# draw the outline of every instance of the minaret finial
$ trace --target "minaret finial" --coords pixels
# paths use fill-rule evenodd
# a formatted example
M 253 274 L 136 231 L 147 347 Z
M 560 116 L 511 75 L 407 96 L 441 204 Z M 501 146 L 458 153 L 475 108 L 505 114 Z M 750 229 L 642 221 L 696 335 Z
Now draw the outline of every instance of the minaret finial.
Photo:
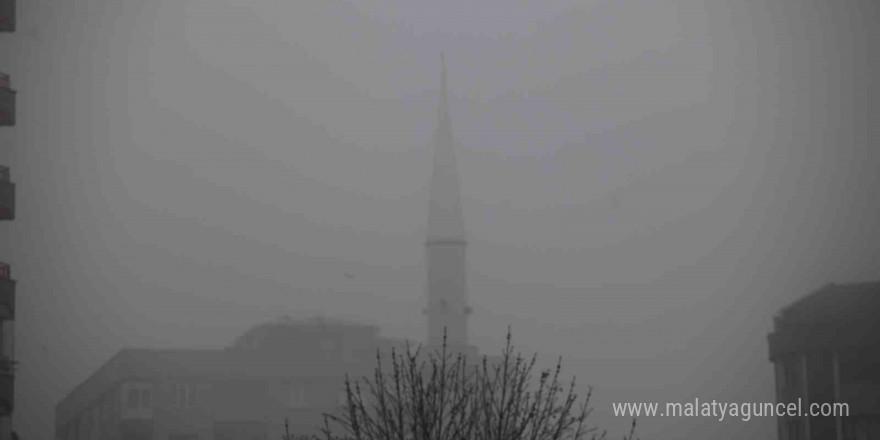
M 440 57 L 441 59 L 441 88 L 444 99 L 445 99 L 447 91 L 447 76 L 446 69 L 445 54 L 441 51 Z
M 440 105 L 439 112 L 440 110 L 440 119 L 438 128 L 443 129 L 448 129 L 450 122 L 449 108 L 448 99 L 447 72 L 445 58 L 445 53 L 441 51 L 440 57 L 441 65 L 441 78 Z

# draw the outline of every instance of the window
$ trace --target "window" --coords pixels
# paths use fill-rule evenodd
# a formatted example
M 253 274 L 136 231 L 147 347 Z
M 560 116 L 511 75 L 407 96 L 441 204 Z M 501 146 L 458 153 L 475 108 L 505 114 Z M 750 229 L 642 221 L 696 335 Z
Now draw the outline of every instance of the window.
M 300 387 L 296 386 L 292 386 L 290 390 L 290 394 L 289 405 L 292 408 L 307 408 L 308 406 L 306 398 L 304 389 Z
M 194 384 L 177 384 L 175 387 L 175 404 L 177 408 L 193 408 L 195 405 L 195 393 L 196 389 Z
M 114 401 L 110 396 L 106 396 L 103 402 L 103 406 L 102 413 L 105 424 L 111 417 L 113 409 Z
M 801 360 L 799 356 L 795 355 L 791 355 L 784 358 L 783 365 L 784 371 L 783 371 L 785 387 L 786 389 L 793 390 L 800 389 L 802 385 L 801 382 Z
M 93 417 L 91 431 L 93 439 L 99 439 L 101 436 L 101 410 L 100 406 L 93 407 L 92 415 Z
M 84 413 L 80 415 L 81 423 L 80 421 L 81 435 L 82 440 L 91 440 L 91 415 L 88 413 Z
M 122 410 L 119 416 L 123 419 L 139 419 L 152 418 L 152 400 L 153 396 L 152 389 L 152 384 L 143 382 L 139 383 L 130 382 L 122 385 L 120 394 Z
M 151 390 L 147 388 L 137 388 L 133 387 L 128 389 L 126 405 L 128 409 L 149 408 L 152 406 L 151 398 L 152 396 Z
M 788 440 L 800 440 L 803 438 L 801 434 L 801 425 L 800 420 L 796 419 L 788 420 Z
M 143 389 L 142 391 L 141 389 L 141 407 L 144 408 L 150 408 L 151 406 L 151 390 L 147 389 Z
M 129 389 L 127 397 L 127 409 L 137 409 L 139 405 L 139 390 L 135 389 Z
M 11 372 L 13 368 L 12 357 L 13 359 L 13 346 L 14 338 L 13 321 L 9 320 L 3 320 L 0 324 L 0 360 L 2 360 L 2 365 L 0 365 L 4 370 Z

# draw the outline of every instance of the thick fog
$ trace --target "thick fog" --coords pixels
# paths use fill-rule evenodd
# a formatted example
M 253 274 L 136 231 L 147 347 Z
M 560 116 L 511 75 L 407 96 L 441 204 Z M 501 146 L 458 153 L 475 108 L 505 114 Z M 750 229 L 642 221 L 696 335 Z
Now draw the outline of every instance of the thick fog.
M 508 324 L 521 350 L 565 358 L 564 371 L 595 387 L 593 424 L 623 435 L 631 420 L 612 417 L 611 401 L 774 401 L 773 375 L 766 340 L 776 310 L 825 283 L 878 279 L 877 128 L 871 127 L 880 102 L 871 41 L 878 41 L 879 6 L 872 2 L 673 0 L 555 0 L 551 1 L 231 0 L 29 0 L 19 2 L 18 31 L 2 37 L 3 65 L 18 92 L 18 126 L 1 130 L 0 163 L 10 165 L 17 188 L 17 219 L 0 225 L 0 259 L 10 262 L 17 281 L 15 428 L 23 439 L 52 438 L 54 405 L 122 347 L 222 347 L 250 326 L 280 316 L 328 315 L 378 324 L 386 335 L 424 340 L 424 249 L 431 150 L 440 90 L 440 52 L 445 53 L 451 111 L 467 231 L 472 341 L 485 352 L 500 351 Z M 641 438 L 776 438 L 775 420 L 653 419 L 639 420 Z

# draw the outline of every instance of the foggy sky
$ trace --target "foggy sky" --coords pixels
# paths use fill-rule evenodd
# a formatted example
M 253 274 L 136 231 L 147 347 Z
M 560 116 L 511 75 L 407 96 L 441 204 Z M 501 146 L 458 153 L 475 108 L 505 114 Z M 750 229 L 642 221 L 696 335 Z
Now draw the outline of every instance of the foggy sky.
M 630 421 L 610 417 L 612 401 L 773 401 L 774 393 L 766 339 L 775 310 L 825 283 L 877 279 L 876 145 L 877 69 L 867 42 L 877 40 L 877 6 L 865 1 L 839 6 L 790 1 L 659 0 L 506 2 L 351 0 L 300 1 L 134 0 L 29 1 L 20 3 L 18 32 L 1 38 L 6 70 L 19 94 L 17 127 L 1 130 L 0 163 L 9 164 L 18 189 L 17 220 L 0 226 L 0 258 L 11 262 L 18 282 L 16 428 L 23 439 L 50 438 L 54 404 L 122 347 L 215 347 L 227 344 L 247 327 L 281 315 L 327 314 L 378 324 L 386 335 L 423 339 L 424 251 L 430 153 L 440 81 L 439 53 L 446 52 L 453 129 L 462 147 L 457 154 L 469 248 L 471 339 L 484 351 L 499 350 L 508 324 L 522 349 L 567 357 L 566 371 L 596 387 L 594 423 L 621 435 Z M 773 419 L 718 423 L 703 419 L 642 419 L 641 438 L 776 438 Z

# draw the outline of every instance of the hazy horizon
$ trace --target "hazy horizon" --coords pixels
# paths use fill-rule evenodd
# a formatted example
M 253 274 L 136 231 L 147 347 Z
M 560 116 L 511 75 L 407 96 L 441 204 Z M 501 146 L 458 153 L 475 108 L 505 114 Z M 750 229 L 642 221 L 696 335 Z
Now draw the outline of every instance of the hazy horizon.
M 17 220 L 0 225 L 0 259 L 10 262 L 17 285 L 15 428 L 23 440 L 52 436 L 54 404 L 124 347 L 221 347 L 251 326 L 285 314 L 338 316 L 380 325 L 384 335 L 422 340 L 430 141 L 437 119 L 442 51 L 448 66 L 449 98 L 469 246 L 470 340 L 486 353 L 500 351 L 508 324 L 523 351 L 566 357 L 565 371 L 596 387 L 594 422 L 614 436 L 625 434 L 630 420 L 612 417 L 610 401 L 773 401 L 773 371 L 765 339 L 777 309 L 827 283 L 880 279 L 877 260 L 877 129 L 871 125 L 878 105 L 871 41 L 877 40 L 877 4 L 706 0 L 686 5 L 672 0 L 503 2 L 351 0 L 308 2 L 191 0 L 187 1 L 85 0 L 72 4 L 35 0 L 19 3 L 18 31 L 0 38 L 18 100 L 18 125 L 0 130 L 0 163 L 10 166 L 17 189 Z M 775 420 L 727 421 L 640 419 L 641 439 L 672 439 L 695 433 L 712 438 L 776 438 Z

